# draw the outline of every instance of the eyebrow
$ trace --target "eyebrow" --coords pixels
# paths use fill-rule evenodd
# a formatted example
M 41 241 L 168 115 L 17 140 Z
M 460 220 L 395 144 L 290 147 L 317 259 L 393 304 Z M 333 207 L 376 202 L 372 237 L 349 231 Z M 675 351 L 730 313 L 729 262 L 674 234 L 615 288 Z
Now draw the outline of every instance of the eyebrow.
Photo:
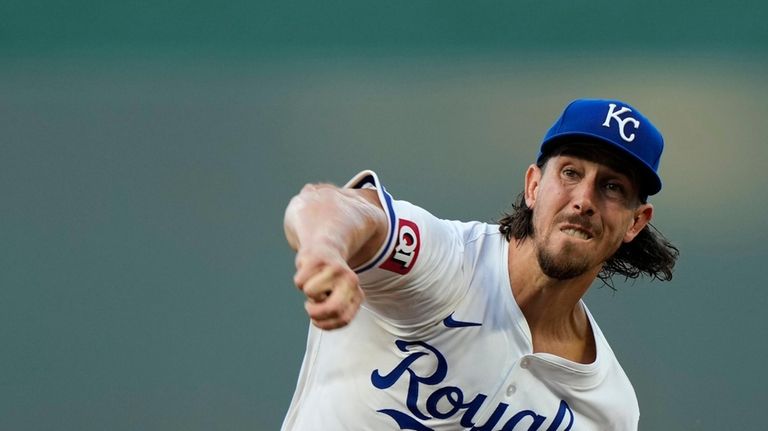
M 633 183 L 631 175 L 622 172 L 612 168 L 608 166 L 602 165 L 606 167 L 610 176 L 617 177 L 621 179 L 626 179 L 628 182 Z
M 584 161 L 598 165 L 608 170 L 610 174 L 614 176 L 626 178 L 630 182 L 634 183 L 633 178 L 634 176 L 631 171 L 629 173 L 624 169 L 622 169 L 617 166 L 613 166 L 613 164 L 608 164 L 597 160 L 593 160 L 588 158 L 569 154 L 565 153 L 559 155 L 559 157 L 572 159 Z

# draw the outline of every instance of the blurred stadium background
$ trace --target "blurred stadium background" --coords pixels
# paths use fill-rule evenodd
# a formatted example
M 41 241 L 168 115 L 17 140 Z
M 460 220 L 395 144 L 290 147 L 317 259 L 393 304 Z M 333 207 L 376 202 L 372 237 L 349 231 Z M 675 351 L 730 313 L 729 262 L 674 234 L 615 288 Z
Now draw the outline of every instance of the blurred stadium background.
M 373 2 L 194 2 L 26 2 L 6 0 L 0 4 L 0 345 L 0 430 L 277 430 L 291 397 L 302 357 L 307 325 L 300 295 L 291 287 L 292 256 L 282 236 L 282 212 L 289 198 L 307 181 L 344 182 L 360 169 L 375 168 L 396 197 L 416 202 L 443 218 L 494 220 L 521 189 L 523 170 L 535 156 L 537 144 L 565 103 L 576 97 L 617 97 L 638 106 L 666 133 L 667 150 L 661 169 L 665 189 L 652 200 L 658 210 L 655 225 L 682 249 L 679 265 L 672 283 L 617 283 L 618 292 L 595 287 L 587 300 L 633 382 L 641 405 L 641 430 L 765 429 L 768 278 L 760 268 L 766 261 L 768 90 L 768 7 L 760 1 L 694 3 L 677 1 L 640 4 L 597 2 Z

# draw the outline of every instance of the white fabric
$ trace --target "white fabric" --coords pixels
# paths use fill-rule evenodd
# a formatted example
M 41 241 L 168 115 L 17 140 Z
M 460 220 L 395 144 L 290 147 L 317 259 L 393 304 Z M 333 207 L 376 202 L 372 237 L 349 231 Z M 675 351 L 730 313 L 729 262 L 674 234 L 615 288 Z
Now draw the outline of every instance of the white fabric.
M 591 364 L 579 364 L 550 354 L 532 353 L 531 335 L 524 317 L 512 295 L 507 264 L 508 243 L 494 225 L 441 220 L 408 202 L 391 200 L 373 172 L 363 171 L 349 183 L 348 187 L 375 187 L 390 219 L 389 237 L 373 260 L 360 267 L 359 277 L 367 298 L 352 324 L 335 331 L 322 331 L 310 325 L 306 352 L 297 387 L 283 426 L 283 431 L 440 430 L 637 430 L 639 411 L 634 390 L 591 314 L 587 311 L 596 341 L 597 360 Z M 393 266 L 411 262 L 405 275 L 392 270 Z M 418 248 L 414 251 L 413 233 L 417 230 Z

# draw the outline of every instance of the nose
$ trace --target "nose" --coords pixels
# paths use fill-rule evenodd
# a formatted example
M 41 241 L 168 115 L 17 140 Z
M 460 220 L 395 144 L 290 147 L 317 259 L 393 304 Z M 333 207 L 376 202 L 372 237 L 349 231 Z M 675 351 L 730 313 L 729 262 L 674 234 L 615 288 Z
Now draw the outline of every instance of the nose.
M 591 216 L 595 214 L 595 206 L 594 202 L 596 190 L 595 192 L 595 183 L 591 181 L 582 181 L 574 190 L 573 203 L 573 207 L 580 215 Z

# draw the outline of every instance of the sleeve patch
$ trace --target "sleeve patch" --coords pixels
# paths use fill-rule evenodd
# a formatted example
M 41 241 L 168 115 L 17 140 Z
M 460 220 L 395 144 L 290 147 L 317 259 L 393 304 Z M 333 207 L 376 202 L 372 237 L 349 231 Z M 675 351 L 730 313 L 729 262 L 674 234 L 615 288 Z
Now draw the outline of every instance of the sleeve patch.
M 420 236 L 418 227 L 414 222 L 400 218 L 398 225 L 396 244 L 394 249 L 389 257 L 380 266 L 380 268 L 403 275 L 407 274 L 411 270 L 415 264 L 420 250 Z

